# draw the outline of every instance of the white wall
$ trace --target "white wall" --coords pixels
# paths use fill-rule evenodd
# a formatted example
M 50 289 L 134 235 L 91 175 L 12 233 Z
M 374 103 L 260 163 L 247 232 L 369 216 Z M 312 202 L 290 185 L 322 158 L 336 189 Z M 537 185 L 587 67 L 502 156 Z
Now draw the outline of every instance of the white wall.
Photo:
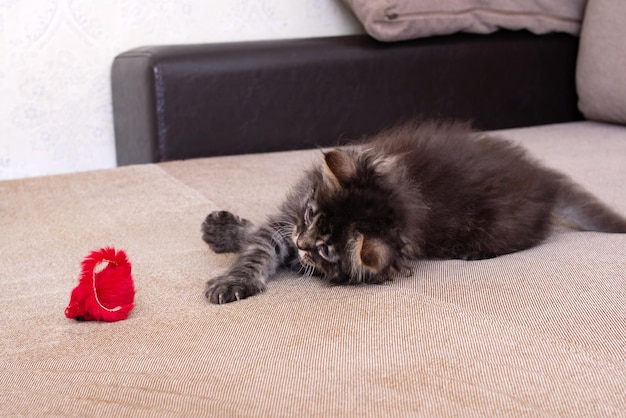
M 178 43 L 197 43 L 260 39 L 330 36 L 362 32 L 361 28 L 339 0 L 0 0 L 0 179 L 6 179 L 114 167 L 115 157 L 110 88 L 110 66 L 115 55 L 136 46 Z

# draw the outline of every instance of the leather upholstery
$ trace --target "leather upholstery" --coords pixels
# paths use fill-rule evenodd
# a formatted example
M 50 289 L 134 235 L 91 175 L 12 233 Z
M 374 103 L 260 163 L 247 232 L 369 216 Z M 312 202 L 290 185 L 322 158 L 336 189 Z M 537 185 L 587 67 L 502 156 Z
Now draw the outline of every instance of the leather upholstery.
M 365 35 L 310 39 L 261 41 L 218 44 L 143 47 L 116 56 L 112 69 L 113 106 L 118 161 L 119 165 L 200 157 L 329 146 L 368 135 L 393 124 L 414 117 L 470 118 L 479 129 L 496 129 L 580 120 L 581 116 L 576 107 L 575 70 L 578 39 L 566 34 L 536 35 L 525 32 L 500 31 L 487 36 L 462 34 L 389 44 L 378 42 Z

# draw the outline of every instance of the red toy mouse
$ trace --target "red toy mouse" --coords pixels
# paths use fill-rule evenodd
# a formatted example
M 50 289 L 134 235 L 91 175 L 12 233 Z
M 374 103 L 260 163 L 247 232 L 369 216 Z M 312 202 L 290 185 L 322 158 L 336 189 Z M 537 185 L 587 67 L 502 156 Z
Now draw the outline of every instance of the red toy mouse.
M 135 291 L 131 271 L 131 265 L 124 251 L 115 249 L 111 247 L 107 247 L 91 252 L 81 263 L 82 269 L 78 285 L 72 291 L 70 301 L 65 311 L 65 317 L 82 321 L 89 321 L 93 320 L 111 322 L 126 319 L 133 308 Z

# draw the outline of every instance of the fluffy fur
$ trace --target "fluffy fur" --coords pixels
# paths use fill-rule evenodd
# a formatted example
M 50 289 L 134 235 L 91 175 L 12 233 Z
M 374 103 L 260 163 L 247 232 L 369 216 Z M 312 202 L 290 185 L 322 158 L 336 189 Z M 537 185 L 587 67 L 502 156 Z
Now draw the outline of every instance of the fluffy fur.
M 380 283 L 407 269 L 409 261 L 420 258 L 453 258 L 471 260 L 488 258 L 529 248 L 545 238 L 555 217 L 577 229 L 626 234 L 626 220 L 562 174 L 544 167 L 529 157 L 523 149 L 503 140 L 472 131 L 467 124 L 426 122 L 408 124 L 386 131 L 359 145 L 325 152 L 321 163 L 307 172 L 287 197 L 279 212 L 269 217 L 267 223 L 257 226 L 228 212 L 214 212 L 207 217 L 202 227 L 204 240 L 217 252 L 239 252 L 236 260 L 227 273 L 207 282 L 206 298 L 213 303 L 225 303 L 249 297 L 264 290 L 268 279 L 282 266 L 292 266 L 307 275 L 318 275 L 330 282 L 343 284 Z
M 99 250 L 90 252 L 81 263 L 81 273 L 78 285 L 72 291 L 70 301 L 65 311 L 66 317 L 80 321 L 89 321 L 94 320 L 112 322 L 126 319 L 133 308 L 135 291 L 131 271 L 131 265 L 124 251 L 115 249 L 111 247 L 106 247 Z

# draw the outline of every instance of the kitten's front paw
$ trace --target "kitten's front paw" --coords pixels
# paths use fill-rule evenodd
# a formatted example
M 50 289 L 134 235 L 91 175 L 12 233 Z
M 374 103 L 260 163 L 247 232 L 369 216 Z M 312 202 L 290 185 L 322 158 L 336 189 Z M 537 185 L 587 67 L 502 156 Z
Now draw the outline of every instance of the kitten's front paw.
M 202 225 L 203 240 L 210 246 L 213 251 L 217 253 L 236 252 L 240 250 L 247 236 L 247 231 L 253 225 L 250 221 L 241 218 L 227 211 L 215 211 L 208 215 Z
M 265 290 L 265 285 L 258 281 L 228 276 L 221 276 L 207 282 L 207 288 L 205 294 L 208 301 L 215 304 L 223 304 L 243 299 L 257 294 Z

